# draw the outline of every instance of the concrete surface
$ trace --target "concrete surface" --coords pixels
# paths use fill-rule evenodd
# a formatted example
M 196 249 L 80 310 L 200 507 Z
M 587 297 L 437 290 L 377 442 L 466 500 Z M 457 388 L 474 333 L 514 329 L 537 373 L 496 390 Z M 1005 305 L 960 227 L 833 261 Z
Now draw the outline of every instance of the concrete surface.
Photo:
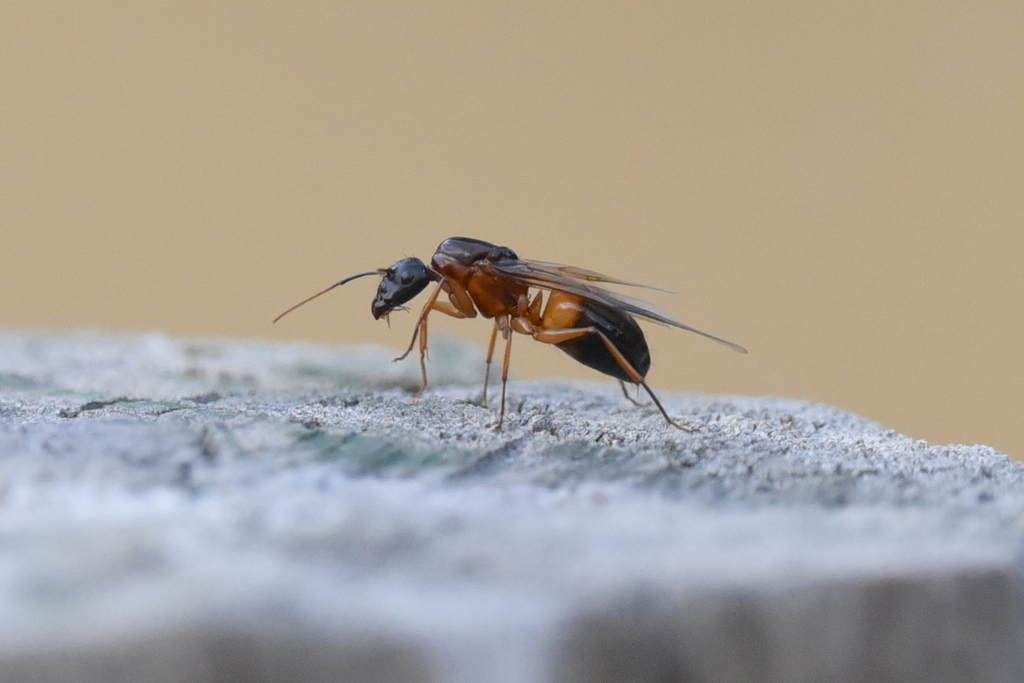
M 512 383 L 505 431 L 493 432 L 494 411 L 476 406 L 483 352 L 474 346 L 432 339 L 431 390 L 418 401 L 407 392 L 419 382 L 416 363 L 391 364 L 389 350 L 135 336 L 7 331 L 0 341 L 0 681 L 549 681 L 1024 681 L 1024 622 L 1021 551 L 1024 534 L 1024 468 L 986 446 L 932 446 L 828 406 L 786 399 L 664 394 L 667 409 L 698 431 L 690 435 L 666 426 L 657 411 L 625 402 L 616 383 Z

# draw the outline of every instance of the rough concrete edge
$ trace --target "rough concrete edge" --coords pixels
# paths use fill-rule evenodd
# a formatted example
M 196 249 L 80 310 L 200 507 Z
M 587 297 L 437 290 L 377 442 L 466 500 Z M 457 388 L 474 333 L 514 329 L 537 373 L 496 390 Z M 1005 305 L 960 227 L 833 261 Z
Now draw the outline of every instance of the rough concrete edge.
M 969 681 L 1012 683 L 1024 680 L 1024 566 L 1019 560 L 1003 566 L 980 565 L 976 567 L 791 586 L 778 592 L 739 588 L 682 598 L 638 588 L 634 593 L 610 597 L 600 605 L 586 606 L 564 623 L 561 638 L 551 652 L 552 681 L 600 683 L 627 680 L 639 683 L 666 681 L 728 681 L 736 683 L 782 683 L 791 681 L 965 683 Z

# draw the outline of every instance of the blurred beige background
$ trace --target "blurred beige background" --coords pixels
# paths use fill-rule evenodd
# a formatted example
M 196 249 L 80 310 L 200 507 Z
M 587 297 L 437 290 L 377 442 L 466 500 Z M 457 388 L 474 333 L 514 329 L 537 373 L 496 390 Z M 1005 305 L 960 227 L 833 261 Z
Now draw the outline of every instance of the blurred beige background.
M 1011 2 L 847 3 L 776 2 L 652 3 L 112 2 L 6 2 L 0 10 L 0 326 L 160 330 L 179 335 L 256 337 L 405 346 L 412 316 L 394 316 L 391 330 L 368 315 L 375 282 L 359 280 L 272 326 L 274 314 L 343 276 L 390 264 L 406 254 L 428 258 L 443 237 L 467 235 L 510 246 L 522 256 L 571 263 L 678 291 L 644 296 L 684 321 L 749 347 L 744 357 L 688 334 L 648 325 L 655 363 L 648 378 L 655 389 L 781 395 L 826 401 L 930 442 L 981 442 L 1024 457 L 1021 299 L 1024 245 L 1024 4 Z M 518 337 L 512 371 L 519 377 L 563 376 L 601 379 L 556 350 Z M 486 341 L 489 323 L 438 319 L 431 331 Z

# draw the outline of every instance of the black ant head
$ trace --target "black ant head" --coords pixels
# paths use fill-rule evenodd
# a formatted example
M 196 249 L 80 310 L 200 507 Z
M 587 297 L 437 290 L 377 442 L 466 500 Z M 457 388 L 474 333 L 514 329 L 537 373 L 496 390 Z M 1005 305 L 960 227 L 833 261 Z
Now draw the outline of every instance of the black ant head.
M 371 306 L 372 315 L 376 319 L 385 318 L 393 311 L 401 308 L 406 303 L 422 292 L 429 283 L 438 279 L 436 275 L 426 267 L 420 259 L 413 257 L 401 260 L 383 271 L 383 277 L 378 287 L 376 295 Z
M 289 308 L 275 318 L 274 323 L 295 309 L 330 291 L 355 279 L 375 275 L 381 275 L 382 279 L 378 287 L 377 293 L 371 305 L 371 311 L 375 319 L 386 318 L 394 310 L 403 308 L 403 304 L 409 301 L 421 292 L 429 282 L 440 280 L 440 276 L 426 267 L 419 258 L 404 258 L 388 268 L 365 272 L 350 276 L 313 295 Z

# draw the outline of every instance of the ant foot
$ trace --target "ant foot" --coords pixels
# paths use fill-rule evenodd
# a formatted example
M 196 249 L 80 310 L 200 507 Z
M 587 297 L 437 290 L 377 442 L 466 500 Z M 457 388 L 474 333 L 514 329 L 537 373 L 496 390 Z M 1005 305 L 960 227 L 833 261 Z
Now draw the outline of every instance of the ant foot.
M 676 428 L 689 434 L 693 434 L 702 431 L 702 428 L 699 426 L 686 426 L 672 419 L 668 419 L 668 423 L 672 426 Z

